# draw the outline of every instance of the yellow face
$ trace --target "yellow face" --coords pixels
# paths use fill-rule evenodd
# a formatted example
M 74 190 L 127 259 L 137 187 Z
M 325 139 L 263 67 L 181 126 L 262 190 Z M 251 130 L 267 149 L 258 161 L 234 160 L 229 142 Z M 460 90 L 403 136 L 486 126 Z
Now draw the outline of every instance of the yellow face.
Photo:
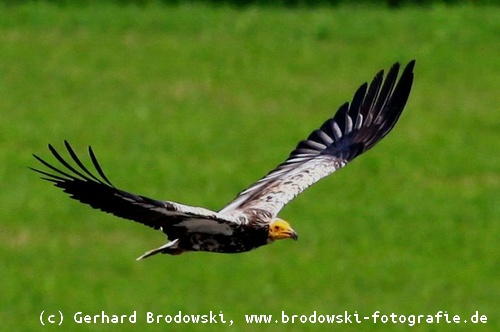
M 298 237 L 298 236 L 296 232 L 292 229 L 289 223 L 283 220 L 278 218 L 279 219 L 276 219 L 270 224 L 269 229 L 269 237 L 272 241 L 277 240 L 291 238 L 297 241 Z

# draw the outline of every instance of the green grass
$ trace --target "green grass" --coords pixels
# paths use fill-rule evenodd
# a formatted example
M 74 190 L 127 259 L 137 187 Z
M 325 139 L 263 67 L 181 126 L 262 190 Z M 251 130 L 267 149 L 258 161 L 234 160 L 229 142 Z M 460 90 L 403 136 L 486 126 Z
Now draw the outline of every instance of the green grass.
M 44 327 L 48 330 L 96 331 L 175 330 L 290 331 L 291 325 L 245 325 L 244 314 L 325 314 L 352 312 L 368 315 L 378 310 L 386 314 L 433 314 L 440 310 L 466 317 L 477 311 L 488 316 L 487 325 L 419 324 L 412 331 L 498 331 L 500 295 L 500 190 L 499 35 L 500 10 L 496 7 L 451 7 L 407 8 L 397 11 L 366 7 L 351 7 L 286 10 L 277 8 L 215 9 L 198 5 L 174 7 L 59 7 L 34 4 L 0 8 L 0 184 L 0 251 L 2 258 L 0 326 L 19 331 L 40 330 L 40 311 L 65 313 L 63 327 Z M 156 257 L 137 263 L 134 258 L 165 241 L 163 235 L 139 225 L 109 216 L 72 201 L 25 167 L 38 165 L 30 153 L 48 157 L 47 142 L 60 147 L 67 138 L 83 156 L 87 145 L 93 146 L 111 180 L 121 188 L 149 196 L 219 209 L 242 189 L 284 160 L 295 144 L 318 126 L 365 81 L 397 60 L 405 62 L 417 58 L 415 85 L 407 108 L 396 128 L 380 145 L 337 174 L 315 185 L 283 210 L 281 216 L 290 221 L 301 237 L 299 242 L 285 241 L 242 255 L 188 254 L 176 257 Z M 146 311 L 175 315 L 180 310 L 189 315 L 222 311 L 235 325 L 145 325 Z M 103 310 L 110 314 L 138 313 L 137 325 L 79 325 L 71 321 L 73 313 L 99 314 Z M 354 331 L 406 331 L 408 326 L 366 323 L 333 327 Z M 291 330 L 332 330 L 330 325 L 295 324 Z

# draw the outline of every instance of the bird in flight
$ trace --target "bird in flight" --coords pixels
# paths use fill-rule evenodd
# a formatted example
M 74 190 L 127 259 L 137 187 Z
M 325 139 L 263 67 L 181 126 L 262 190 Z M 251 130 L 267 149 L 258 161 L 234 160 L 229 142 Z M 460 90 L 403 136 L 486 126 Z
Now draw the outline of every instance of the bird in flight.
M 384 71 L 379 71 L 368 86 L 366 82 L 357 89 L 350 103 L 343 104 L 332 118 L 327 119 L 320 127 L 299 143 L 286 160 L 261 179 L 237 195 L 235 199 L 218 212 L 200 207 L 189 206 L 172 201 L 162 201 L 131 193 L 117 188 L 108 179 L 97 160 L 92 148 L 87 149 L 95 171 L 93 172 L 83 164 L 68 142 L 64 141 L 66 149 L 72 161 L 72 165 L 49 143 L 48 148 L 60 165 L 56 167 L 38 156 L 34 155 L 48 170 L 31 169 L 41 174 L 43 179 L 51 182 L 73 198 L 92 207 L 119 217 L 135 221 L 163 232 L 169 238 L 167 243 L 140 256 L 138 260 L 160 253 L 176 255 L 191 251 L 202 251 L 222 253 L 235 253 L 246 252 L 282 239 L 298 239 L 297 234 L 287 221 L 279 218 L 278 214 L 283 207 L 308 187 L 346 165 L 355 158 L 372 147 L 390 132 L 398 120 L 408 99 L 412 85 L 415 59 L 407 64 L 398 80 L 399 63 L 394 64 L 384 79 Z

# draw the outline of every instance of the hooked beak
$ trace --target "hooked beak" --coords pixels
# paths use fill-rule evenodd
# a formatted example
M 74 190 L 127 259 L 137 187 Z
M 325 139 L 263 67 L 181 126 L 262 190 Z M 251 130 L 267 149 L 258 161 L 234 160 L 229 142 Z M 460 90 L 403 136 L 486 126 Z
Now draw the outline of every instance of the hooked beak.
M 291 230 L 286 233 L 288 236 L 290 238 L 294 240 L 298 240 L 298 234 L 293 230 Z

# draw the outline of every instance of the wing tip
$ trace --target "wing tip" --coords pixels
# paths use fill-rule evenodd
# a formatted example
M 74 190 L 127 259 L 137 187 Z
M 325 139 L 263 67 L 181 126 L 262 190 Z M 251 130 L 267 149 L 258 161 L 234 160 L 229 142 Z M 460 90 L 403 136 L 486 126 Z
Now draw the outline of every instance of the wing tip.
M 88 170 L 86 166 L 81 162 L 68 140 L 64 139 L 63 141 L 66 149 L 69 154 L 69 158 L 64 158 L 51 143 L 47 144 L 48 149 L 59 163 L 57 168 L 54 163 L 50 163 L 34 153 L 31 154 L 39 162 L 55 173 L 54 174 L 28 166 L 28 168 L 39 173 L 56 179 L 60 181 L 94 181 L 114 188 L 114 186 L 106 176 L 97 160 L 95 154 L 89 145 L 89 155 L 95 170 L 101 178 L 98 177 Z M 69 161 L 73 161 L 75 164 L 70 164 Z
M 312 154 L 325 154 L 349 161 L 372 147 L 390 132 L 398 120 L 403 111 L 409 96 L 413 83 L 414 76 L 413 71 L 417 60 L 413 59 L 408 62 L 400 76 L 400 62 L 395 62 L 384 77 L 384 70 L 380 70 L 371 81 L 370 85 L 366 82 L 360 85 L 354 94 L 351 103 L 344 103 L 333 116 L 324 122 L 320 129 L 324 135 L 313 135 L 317 130 L 312 133 L 305 142 L 301 141 L 294 151 L 290 155 L 289 159 L 301 151 L 300 147 L 307 147 Z M 325 135 L 329 136 L 327 140 L 317 142 L 326 145 L 326 149 L 320 149 L 319 143 L 317 149 L 311 148 L 307 141 L 312 139 L 316 140 Z

